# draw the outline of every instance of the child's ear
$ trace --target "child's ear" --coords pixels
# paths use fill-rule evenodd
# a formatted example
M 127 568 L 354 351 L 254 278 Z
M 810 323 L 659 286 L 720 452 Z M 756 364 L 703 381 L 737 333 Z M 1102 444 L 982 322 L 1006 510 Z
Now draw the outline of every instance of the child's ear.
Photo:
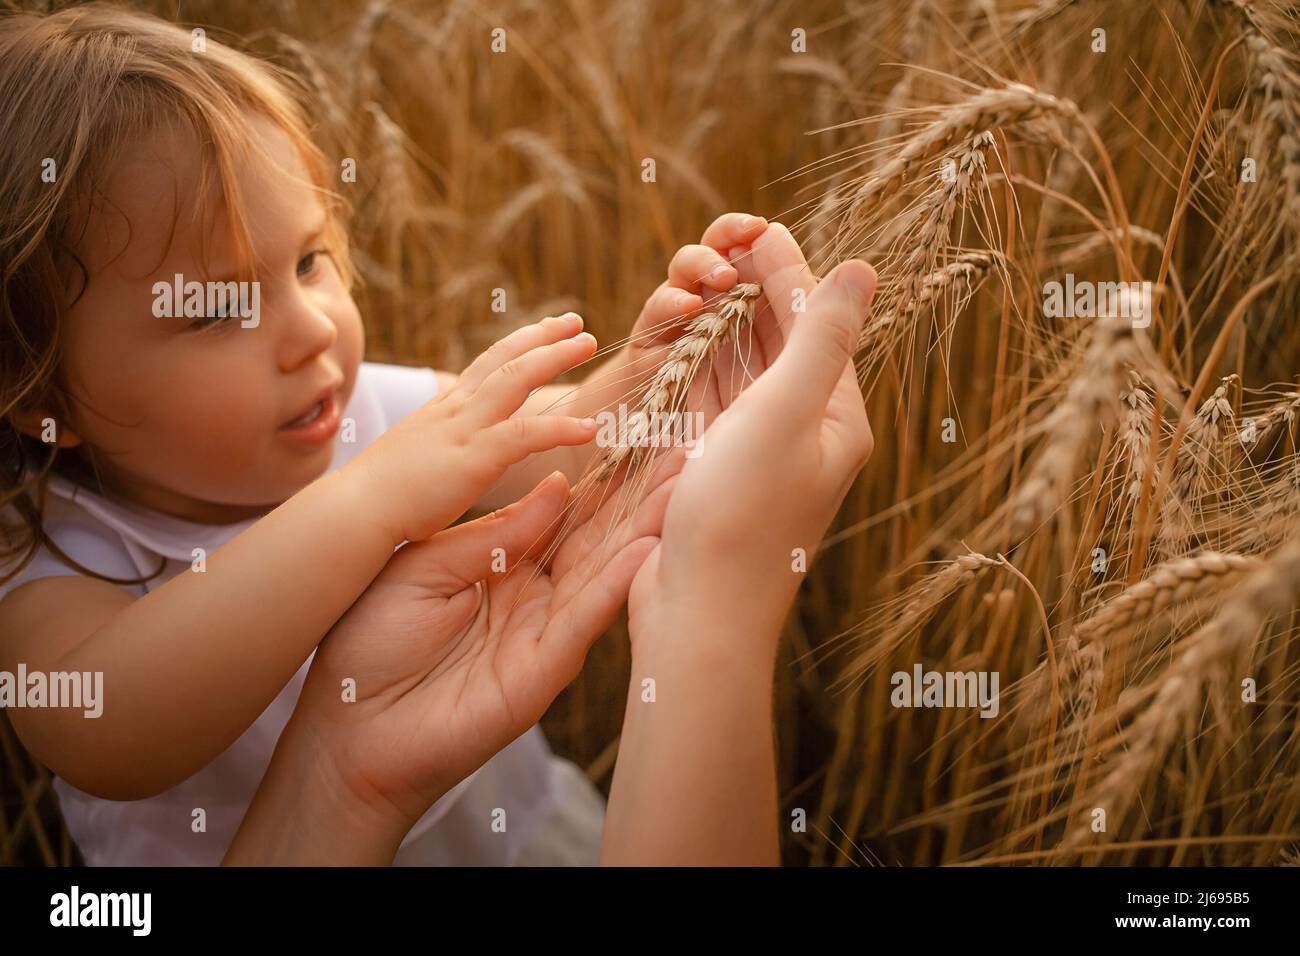
M 59 421 L 56 416 L 42 409 L 16 409 L 8 416 L 16 429 L 23 434 L 57 447 L 66 448 L 74 447 L 82 443 L 80 436 Z

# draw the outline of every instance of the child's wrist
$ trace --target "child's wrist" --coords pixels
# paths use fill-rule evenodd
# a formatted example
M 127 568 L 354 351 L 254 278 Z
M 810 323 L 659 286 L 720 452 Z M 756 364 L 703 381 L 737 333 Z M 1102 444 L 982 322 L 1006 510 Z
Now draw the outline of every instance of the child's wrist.
M 390 552 L 407 540 L 401 524 L 391 513 L 390 506 L 394 499 L 391 493 L 386 490 L 380 476 L 376 471 L 374 459 L 364 453 L 326 477 L 333 480 L 340 498 L 336 512 L 366 521 L 382 536 Z

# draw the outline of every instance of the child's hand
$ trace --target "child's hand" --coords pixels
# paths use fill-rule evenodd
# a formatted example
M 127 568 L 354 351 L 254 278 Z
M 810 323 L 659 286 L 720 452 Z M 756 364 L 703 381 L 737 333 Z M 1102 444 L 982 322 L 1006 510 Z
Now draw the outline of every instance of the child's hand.
M 323 764 L 348 797 L 341 802 L 390 816 L 394 807 L 408 829 L 437 798 L 534 724 L 562 689 L 577 676 L 592 642 L 606 629 L 623 604 L 633 576 L 655 544 L 671 487 L 671 472 L 662 471 L 655 488 L 626 520 L 613 524 L 621 509 L 611 500 L 560 544 L 548 571 L 534 563 L 556 530 L 569 497 L 565 477 L 553 474 L 524 499 L 500 511 L 400 548 L 379 576 L 327 636 L 317 651 L 291 725 L 299 735 L 307 728 Z M 342 701 L 343 682 L 355 680 L 355 703 Z
M 738 277 L 753 271 L 747 264 L 751 244 L 769 228 L 764 218 L 730 212 L 719 217 L 705 230 L 700 244 L 683 246 L 670 260 L 667 279 L 650 295 L 632 330 L 629 343 L 579 387 L 574 396 L 559 407 L 589 415 L 615 410 L 620 401 L 634 406 L 639 388 L 665 359 L 669 348 L 689 319 L 701 312 L 705 304 L 741 281 L 758 281 Z M 703 412 L 706 424 L 726 405 L 745 377 L 733 373 L 726 361 L 719 361 L 713 375 L 699 374 L 686 400 L 686 410 Z M 779 340 L 771 309 L 766 307 L 766 300 L 762 296 L 755 305 L 755 345 L 744 358 L 748 375 L 757 375 L 767 364 L 769 351 L 778 347 Z M 715 383 L 726 383 L 720 390 Z
M 523 327 L 490 347 L 460 375 L 456 385 L 399 421 L 346 467 L 361 475 L 370 500 L 366 507 L 377 508 L 396 545 L 405 540 L 420 541 L 450 525 L 514 464 L 536 452 L 591 442 L 597 423 L 561 414 L 514 416 L 531 392 L 570 368 L 590 358 L 597 346 L 594 337 L 581 331 L 582 320 L 572 313 Z
M 638 632 L 672 633 L 668 619 L 707 621 L 722 615 L 754 625 L 743 630 L 775 634 L 802 577 L 797 549 L 810 559 L 854 478 L 871 453 L 873 440 L 852 357 L 875 287 L 875 273 L 859 261 L 844 262 L 819 284 L 789 232 L 775 225 L 756 241 L 749 266 L 771 304 L 780 341 L 768 356 L 771 366 L 723 411 L 709 429 L 701 455 L 684 462 L 665 520 L 661 543 L 636 578 L 629 607 L 634 642 Z M 806 311 L 796 315 L 791 290 L 797 287 L 806 291 Z

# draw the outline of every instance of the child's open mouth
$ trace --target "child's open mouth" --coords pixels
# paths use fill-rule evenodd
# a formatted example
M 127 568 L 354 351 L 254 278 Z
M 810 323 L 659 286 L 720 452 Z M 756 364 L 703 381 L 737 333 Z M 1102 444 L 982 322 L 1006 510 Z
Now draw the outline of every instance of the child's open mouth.
M 279 432 L 286 437 L 310 443 L 318 443 L 329 439 L 337 429 L 339 422 L 339 413 L 335 399 L 336 389 L 320 398 L 302 414 L 279 427 Z

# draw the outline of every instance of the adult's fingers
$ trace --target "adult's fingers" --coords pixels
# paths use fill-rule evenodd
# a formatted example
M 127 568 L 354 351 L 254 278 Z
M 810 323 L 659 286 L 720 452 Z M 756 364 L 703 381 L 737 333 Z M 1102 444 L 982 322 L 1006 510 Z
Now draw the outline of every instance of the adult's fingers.
M 568 681 L 576 676 L 592 644 L 612 623 L 625 602 L 633 580 L 644 562 L 659 543 L 658 537 L 643 537 L 630 542 L 599 570 L 595 576 L 556 609 L 553 605 L 551 616 L 542 634 L 538 647 L 546 666 L 556 668 Z
M 471 392 L 477 389 L 489 375 L 506 363 L 534 349 L 576 336 L 583 326 L 582 318 L 575 313 L 570 312 L 560 316 L 546 318 L 516 330 L 495 343 L 473 361 L 459 376 L 458 386 Z
M 558 574 L 568 567 L 566 560 L 578 557 L 594 540 L 604 540 L 612 527 L 627 517 L 653 492 L 680 472 L 685 462 L 688 451 L 684 446 L 657 449 L 648 466 L 648 471 L 634 476 L 629 482 L 626 464 L 604 482 L 596 483 L 589 478 L 583 482 L 581 494 L 576 495 L 569 517 L 569 531 L 552 564 L 552 571 Z
M 575 531 L 564 543 L 552 563 L 552 578 L 560 594 L 568 594 L 596 575 L 600 567 L 630 541 L 643 537 L 656 536 L 660 533 L 675 482 L 673 475 L 646 493 L 642 499 L 625 506 L 603 509 L 594 519 Z M 608 520 L 611 515 L 618 520 Z
M 809 299 L 819 282 L 809 267 L 797 242 L 784 226 L 778 223 L 772 225 L 752 244 L 751 265 L 756 275 L 760 276 L 764 294 L 771 308 L 775 327 L 782 343 L 788 340 L 792 329 L 803 317 Z
M 720 216 L 706 228 L 702 236 L 701 243 L 725 254 L 732 246 L 750 244 L 769 227 L 767 221 L 761 217 L 740 213 L 727 213 Z
M 445 581 L 449 593 L 499 572 L 503 560 L 507 572 L 531 550 L 544 545 L 556 531 L 569 494 L 568 482 L 562 473 L 557 472 L 544 479 L 524 497 L 504 508 L 470 522 L 447 529 L 426 540 L 407 544 L 395 555 L 381 575 L 394 574 L 436 587 Z
M 782 352 L 773 365 L 754 385 L 755 401 L 767 402 L 767 413 L 803 424 L 824 418 L 831 396 L 850 366 L 876 283 L 876 275 L 871 266 L 859 260 L 849 260 L 839 265 L 820 283 L 808 298 L 806 311 L 794 323 Z
M 668 266 L 668 281 L 672 286 L 700 294 L 702 284 L 719 291 L 729 290 L 736 281 L 737 275 L 735 267 L 717 250 L 706 245 L 696 244 L 681 247 L 674 255 Z

